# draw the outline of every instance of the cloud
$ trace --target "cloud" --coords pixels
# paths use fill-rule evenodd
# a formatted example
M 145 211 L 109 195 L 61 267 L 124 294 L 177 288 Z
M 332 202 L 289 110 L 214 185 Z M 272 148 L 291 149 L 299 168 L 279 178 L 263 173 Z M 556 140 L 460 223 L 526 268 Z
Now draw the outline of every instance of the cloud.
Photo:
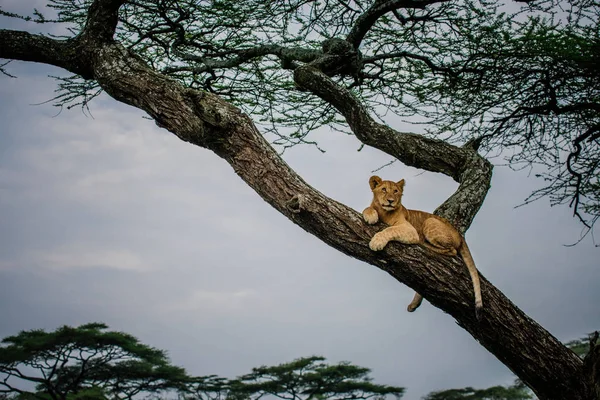
M 256 303 L 261 299 L 257 291 L 253 289 L 242 289 L 234 291 L 196 290 L 193 291 L 181 301 L 165 305 L 162 312 L 196 312 L 201 310 L 211 312 L 218 314 L 225 313 L 237 313 L 242 312 L 246 309 L 250 309 L 256 307 Z
M 16 270 L 14 269 L 18 268 L 18 264 L 16 262 L 8 260 L 0 260 L 0 272 L 3 271 Z
M 32 264 L 36 264 L 46 268 L 57 269 L 88 268 L 107 268 L 123 270 L 140 271 L 146 271 L 152 267 L 138 255 L 131 251 L 127 250 L 113 250 L 105 248 L 95 249 L 85 245 L 79 244 L 70 244 L 67 248 L 50 250 L 49 252 L 39 254 L 33 257 Z
M 89 244 L 71 242 L 67 245 L 43 250 L 38 249 L 21 254 L 13 259 L 0 260 L 0 271 L 23 270 L 23 269 L 34 270 L 46 269 L 55 270 L 87 269 L 92 268 L 123 270 L 141 272 L 152 270 L 152 264 L 139 254 L 131 250 L 114 248 L 109 245 L 99 243 Z

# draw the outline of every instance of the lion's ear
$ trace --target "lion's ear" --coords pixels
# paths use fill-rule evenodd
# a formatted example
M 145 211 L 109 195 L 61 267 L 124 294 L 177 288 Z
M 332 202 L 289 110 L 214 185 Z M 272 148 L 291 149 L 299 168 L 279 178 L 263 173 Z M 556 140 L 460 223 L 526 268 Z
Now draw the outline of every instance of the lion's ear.
M 403 179 L 401 179 L 401 180 L 397 182 L 397 185 L 401 188 L 399 189 L 403 189 L 405 184 L 405 180 Z
M 375 189 L 377 186 L 381 184 L 382 180 L 380 177 L 376 176 L 371 176 L 369 180 L 369 183 L 371 190 Z

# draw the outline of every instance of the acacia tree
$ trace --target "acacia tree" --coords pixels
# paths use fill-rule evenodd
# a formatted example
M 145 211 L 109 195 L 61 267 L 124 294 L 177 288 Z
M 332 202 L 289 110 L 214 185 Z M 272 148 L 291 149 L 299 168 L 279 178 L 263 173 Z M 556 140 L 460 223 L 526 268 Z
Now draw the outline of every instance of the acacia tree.
M 407 165 L 447 175 L 459 183 L 458 190 L 435 211 L 465 233 L 485 199 L 492 176 L 492 164 L 477 152 L 480 147 L 517 146 L 524 163 L 545 163 L 551 167 L 549 189 L 558 194 L 555 201 L 570 201 L 583 223 L 590 225 L 598 216 L 598 96 L 597 29 L 598 4 L 577 1 L 562 18 L 568 23 L 562 31 L 553 19 L 529 18 L 525 10 L 512 14 L 501 13 L 495 1 L 413 0 L 333 1 L 284 0 L 271 2 L 252 0 L 48 0 L 57 15 L 49 20 L 36 10 L 32 19 L 40 23 L 57 22 L 66 24 L 65 37 L 0 29 L 0 58 L 53 64 L 75 75 L 59 79 L 60 92 L 56 99 L 58 106 L 86 105 L 101 90 L 119 101 L 143 110 L 160 125 L 182 140 L 213 151 L 267 202 L 297 225 L 344 253 L 382 269 L 399 281 L 422 293 L 430 303 L 446 312 L 543 399 L 598 399 L 598 355 L 585 363 L 518 308 L 482 276 L 484 307 L 480 321 L 475 318 L 470 283 L 461 260 L 435 255 L 421 247 L 392 244 L 379 254 L 369 250 L 368 241 L 381 226 L 367 226 L 356 212 L 316 191 L 286 164 L 257 128 L 278 134 L 276 142 L 285 146 L 310 141 L 309 132 L 322 124 L 350 130 L 361 143 L 382 150 Z M 429 135 L 397 131 L 380 120 L 381 106 L 400 115 L 419 115 L 429 118 Z M 554 10 L 551 2 L 520 1 L 528 9 Z M 452 140 L 470 139 L 460 148 Z M 4 16 L 29 19 L 4 10 Z M 570 52 L 561 50 L 568 39 Z
M 532 397 L 526 387 L 515 385 L 509 387 L 497 386 L 484 389 L 476 389 L 469 387 L 461 389 L 453 389 L 430 393 L 422 399 L 425 400 L 530 400 Z
M 76 400 L 133 399 L 145 394 L 147 398 L 175 398 L 197 400 L 217 400 L 226 399 L 257 400 L 266 395 L 270 395 L 289 400 L 318 399 L 324 398 L 340 400 L 384 400 L 390 396 L 401 399 L 405 388 L 372 383 L 369 369 L 345 362 L 327 365 L 325 358 L 316 356 L 302 358 L 275 366 L 253 368 L 251 373 L 232 380 L 214 375 L 196 377 L 188 375 L 184 369 L 170 364 L 165 352 L 140 343 L 136 338 L 123 332 L 107 331 L 107 325 L 100 323 L 90 323 L 77 327 L 63 326 L 51 332 L 40 330 L 23 331 L 18 334 L 2 339 L 0 349 L 0 400 Z
M 20 399 L 60 400 L 73 399 L 104 399 L 108 397 L 115 399 L 131 399 L 140 393 L 155 394 L 170 390 L 183 390 L 190 379 L 183 369 L 170 364 L 165 352 L 140 343 L 135 337 L 122 332 L 106 331 L 107 325 L 99 323 L 91 323 L 76 327 L 63 326 L 50 333 L 40 330 L 24 331 L 16 335 L 4 338 L 0 347 L 0 394 L 8 394 Z
M 186 399 L 215 400 L 228 399 L 237 400 L 259 400 L 265 396 L 274 397 L 284 400 L 317 400 L 321 399 L 344 400 L 385 400 L 392 396 L 397 400 L 403 396 L 405 388 L 372 383 L 369 369 L 346 362 L 335 364 L 327 364 L 324 357 L 315 356 L 301 358 L 274 366 L 264 366 L 253 368 L 252 372 L 234 379 L 230 380 L 213 376 L 194 378 L 195 382 L 188 385 Z

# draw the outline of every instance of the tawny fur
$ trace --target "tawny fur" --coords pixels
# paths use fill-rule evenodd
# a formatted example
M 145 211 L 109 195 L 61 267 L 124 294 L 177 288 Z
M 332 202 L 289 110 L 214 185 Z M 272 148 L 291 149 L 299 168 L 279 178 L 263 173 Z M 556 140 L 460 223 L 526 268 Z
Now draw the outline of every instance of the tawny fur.
M 415 210 L 408 210 L 401 204 L 401 200 L 405 183 L 404 178 L 398 182 L 384 181 L 379 176 L 373 176 L 368 180 L 373 194 L 373 200 L 370 206 L 363 211 L 363 217 L 368 224 L 375 224 L 380 220 L 390 226 L 374 235 L 369 244 L 370 248 L 375 251 L 381 250 L 392 240 L 407 244 L 420 244 L 435 252 L 446 255 L 453 256 L 460 254 L 468 269 L 472 280 L 475 297 L 475 304 L 477 316 L 482 307 L 482 303 L 479 276 L 471 254 L 463 236 L 445 219 L 426 212 Z M 407 310 L 411 313 L 419 307 L 423 299 L 420 293 L 416 293 Z

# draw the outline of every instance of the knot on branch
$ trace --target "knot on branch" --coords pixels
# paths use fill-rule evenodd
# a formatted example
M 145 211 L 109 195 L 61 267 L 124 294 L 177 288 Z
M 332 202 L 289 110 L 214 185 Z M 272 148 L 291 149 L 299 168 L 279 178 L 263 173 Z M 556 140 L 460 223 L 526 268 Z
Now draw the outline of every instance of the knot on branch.
M 230 121 L 233 114 L 239 114 L 239 111 L 216 95 L 192 89 L 187 89 L 187 93 L 194 109 L 200 119 L 206 123 L 216 128 L 228 129 L 231 123 Z
M 291 212 L 295 214 L 297 214 L 301 212 L 304 208 L 304 196 L 301 194 L 295 194 L 291 199 L 286 202 L 286 208 Z
M 345 76 L 352 76 L 358 79 L 359 73 L 362 68 L 362 54 L 349 42 L 345 40 L 337 38 L 333 38 L 322 41 L 322 47 L 323 55 L 309 64 L 330 76 L 340 75 Z
M 345 40 L 337 38 L 330 38 L 332 39 L 327 39 L 322 42 L 322 49 L 323 53 L 331 55 L 349 55 L 356 54 L 357 50 L 352 46 L 352 44 Z
M 191 128 L 189 132 L 189 138 L 183 138 L 183 139 L 204 147 L 217 151 L 220 146 L 224 144 L 233 131 L 231 127 L 240 122 L 240 118 L 244 118 L 240 110 L 226 102 L 218 96 L 211 93 L 201 91 L 189 88 L 185 88 L 183 94 L 185 103 L 179 108 L 184 109 L 186 104 L 192 111 L 194 115 L 190 116 L 190 120 L 197 122 Z M 190 121 L 185 121 L 189 124 Z

